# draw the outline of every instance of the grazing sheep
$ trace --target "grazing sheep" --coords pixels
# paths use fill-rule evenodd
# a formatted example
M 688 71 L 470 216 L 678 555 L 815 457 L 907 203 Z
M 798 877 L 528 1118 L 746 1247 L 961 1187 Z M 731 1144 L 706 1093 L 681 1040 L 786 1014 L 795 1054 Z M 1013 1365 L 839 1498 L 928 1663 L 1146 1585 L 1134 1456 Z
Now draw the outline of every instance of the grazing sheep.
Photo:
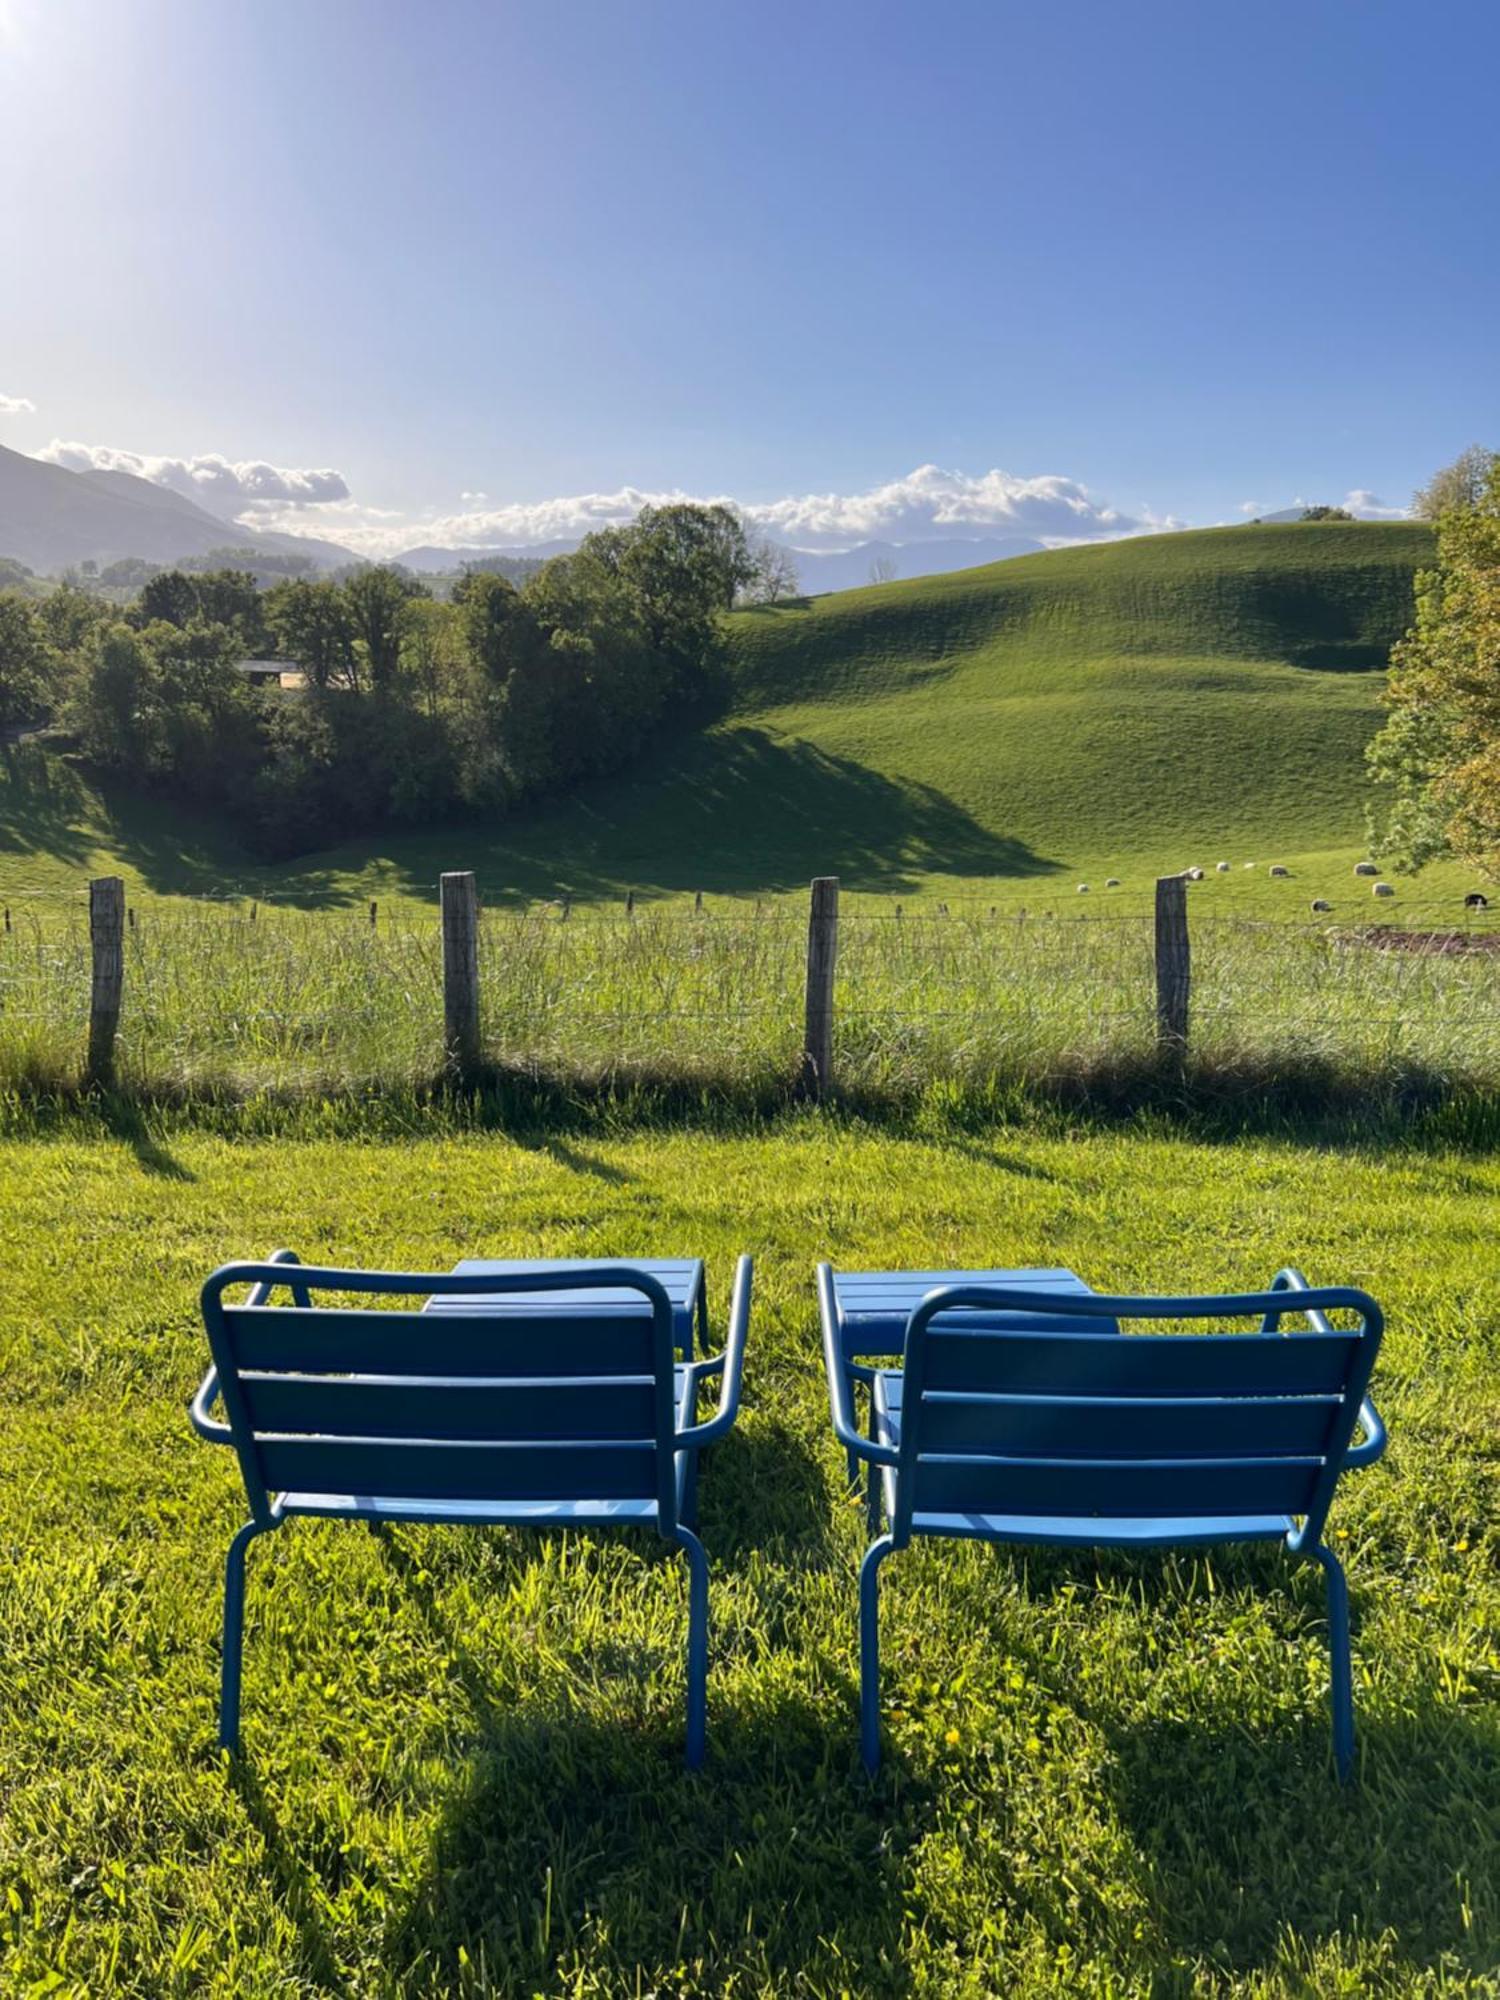
M 1321 898 L 1316 898 L 1311 901 L 1310 908 L 1313 913 L 1325 913 L 1331 911 L 1332 907 L 1330 902 Z
M 1269 873 L 1272 878 L 1288 878 L 1291 871 L 1284 865 L 1277 864 L 1270 867 Z
M 1183 871 L 1187 880 L 1198 881 L 1204 879 L 1204 869 L 1195 866 Z
M 1354 866 L 1353 873 L 1358 877 L 1372 877 L 1377 876 L 1379 872 L 1378 865 L 1370 861 L 1358 861 Z
M 1106 882 L 1106 888 L 1117 888 L 1121 885 L 1120 878 L 1108 878 Z
M 1396 893 L 1394 886 L 1382 881 L 1378 881 L 1373 884 L 1372 893 L 1375 897 L 1394 897 Z
M 1226 873 L 1230 872 L 1231 864 L 1227 861 L 1221 861 L 1216 864 L 1216 872 L 1221 873 Z
M 1077 885 L 1077 893 L 1089 893 L 1089 885 L 1086 883 L 1081 883 Z
M 1464 900 L 1466 909 L 1479 911 L 1487 909 L 1489 905 L 1487 896 L 1480 892 L 1475 891 L 1466 895 Z
M 1243 864 L 1244 869 L 1253 871 L 1256 868 L 1257 864 L 1252 861 L 1248 861 Z

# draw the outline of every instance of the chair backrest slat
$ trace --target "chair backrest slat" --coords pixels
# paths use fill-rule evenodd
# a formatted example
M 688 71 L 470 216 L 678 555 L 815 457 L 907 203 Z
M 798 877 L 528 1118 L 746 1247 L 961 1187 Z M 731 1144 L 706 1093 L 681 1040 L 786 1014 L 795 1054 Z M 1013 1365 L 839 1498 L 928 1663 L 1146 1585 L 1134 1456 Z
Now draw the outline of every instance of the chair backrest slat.
M 657 1485 L 653 1443 L 434 1444 L 385 1439 L 261 1438 L 257 1445 L 266 1485 L 274 1490 L 441 1500 L 543 1500 L 652 1499 Z
M 604 1265 L 461 1280 L 290 1267 L 229 1266 L 204 1287 L 205 1317 L 231 1430 L 256 1518 L 268 1516 L 272 1493 L 369 1496 L 418 1501 L 656 1501 L 664 1532 L 675 1520 L 673 1313 L 669 1297 L 656 1278 L 628 1267 Z M 293 1275 L 305 1295 L 432 1292 L 460 1284 L 466 1308 L 457 1313 L 337 1307 L 225 1304 L 220 1295 L 236 1282 L 288 1284 Z M 626 1289 L 601 1305 L 589 1297 L 606 1287 Z
M 504 1377 L 632 1375 L 651 1374 L 655 1362 L 650 1308 L 644 1299 L 634 1313 L 593 1314 L 581 1309 L 576 1317 L 511 1311 L 485 1316 L 476 1313 L 428 1315 L 407 1311 L 331 1308 L 224 1307 L 223 1320 L 238 1368 L 309 1374 L 351 1373 Z
M 255 1432 L 451 1440 L 548 1440 L 562 1437 L 593 1441 L 650 1440 L 655 1432 L 654 1383 L 650 1376 L 556 1380 L 524 1378 L 504 1382 L 406 1377 L 256 1375 L 241 1373 L 240 1384 Z
M 1258 1456 L 1301 1455 L 1321 1458 L 1327 1451 L 1343 1398 L 1333 1394 L 1276 1398 L 1100 1398 L 927 1392 L 920 1419 L 923 1453 L 979 1452 L 1020 1457 L 1207 1458 L 1240 1456 L 1250 1439 Z
M 1381 1328 L 1379 1309 L 1361 1293 L 1338 1289 L 1287 1296 L 1091 1300 L 1083 1316 L 1110 1323 L 1141 1317 L 1210 1325 L 1212 1332 L 1028 1331 L 996 1324 L 996 1308 L 1010 1303 L 1045 1324 L 1053 1308 L 1044 1294 L 967 1286 L 929 1295 L 910 1316 L 906 1340 L 894 1533 L 903 1539 L 916 1516 L 961 1513 L 1029 1517 L 1168 1518 L 1306 1516 L 1318 1533 L 1370 1373 Z M 1362 1319 L 1360 1330 L 1272 1333 L 1219 1331 L 1226 1319 L 1258 1317 L 1276 1307 L 1287 1312 L 1354 1310 Z M 1077 1323 L 1077 1299 L 1057 1302 L 1057 1317 Z
M 1030 1391 L 1034 1393 L 1116 1397 L 1285 1395 L 1342 1392 L 1359 1335 L 1304 1336 L 1245 1334 L 1146 1335 L 985 1333 L 957 1329 L 950 1323 L 956 1314 L 935 1321 L 926 1333 L 924 1379 L 927 1389 Z
M 1122 1517 L 1292 1513 L 1306 1510 L 1322 1458 L 1242 1458 L 1181 1461 L 1046 1459 L 922 1455 L 918 1461 L 916 1511 Z

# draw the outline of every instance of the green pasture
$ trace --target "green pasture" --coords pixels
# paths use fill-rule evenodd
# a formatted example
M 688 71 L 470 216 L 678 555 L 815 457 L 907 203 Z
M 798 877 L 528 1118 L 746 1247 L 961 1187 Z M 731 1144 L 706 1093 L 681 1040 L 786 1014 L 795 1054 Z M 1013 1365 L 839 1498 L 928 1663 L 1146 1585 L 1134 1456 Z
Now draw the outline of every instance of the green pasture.
M 881 1995 L 1474 1995 L 1500 1992 L 1500 1600 L 1495 1561 L 1500 1167 L 1492 1156 L 1031 1126 L 928 1138 L 809 1114 L 763 1127 L 633 1132 L 598 1123 L 510 1138 L 431 1113 L 406 1128 L 346 1108 L 156 1121 L 118 1107 L 51 1118 L 10 1107 L 3 1142 L 0 1507 L 5 1612 L 0 1661 L 0 1990 L 21 1995 Z M 1285 1261 L 1372 1289 L 1391 1323 L 1374 1390 L 1393 1434 L 1387 1460 L 1344 1486 L 1331 1523 L 1354 1591 L 1359 1782 L 1341 1794 L 1331 1769 L 1320 1578 L 1264 1550 L 1144 1559 L 937 1545 L 896 1558 L 885 1591 L 887 1764 L 872 1789 L 855 1745 L 855 1570 L 863 1530 L 828 1429 L 811 1274 L 821 1254 L 849 1265 L 1065 1263 L 1109 1289 L 1258 1287 Z M 244 1765 L 229 1767 L 213 1748 L 219 1566 L 245 1510 L 232 1459 L 191 1436 L 184 1407 L 205 1361 L 195 1291 L 217 1261 L 287 1243 L 315 1258 L 443 1270 L 462 1254 L 705 1254 L 720 1326 L 735 1252 L 758 1256 L 743 1423 L 705 1465 L 702 1524 L 713 1567 L 709 1761 L 696 1778 L 681 1771 L 685 1576 L 651 1540 L 297 1524 L 251 1552 Z
M 89 874 L 121 872 L 138 903 L 185 895 L 231 895 L 319 908 L 432 905 L 443 869 L 471 867 L 492 906 L 571 896 L 577 904 L 704 897 L 710 902 L 800 895 L 812 874 L 838 873 L 848 893 L 882 899 L 969 899 L 1010 909 L 1056 909 L 1079 892 L 1142 903 L 1156 875 L 1203 865 L 1216 907 L 1274 916 L 1305 915 L 1314 896 L 1333 901 L 1341 915 L 1371 907 L 1369 888 L 1350 873 L 1364 850 L 1364 745 L 1379 724 L 1384 662 L 1412 615 L 1412 576 L 1433 550 L 1423 525 L 1360 523 L 1196 531 L 1066 551 L 739 614 L 730 620 L 720 719 L 680 718 L 631 772 L 506 819 L 380 833 L 278 866 L 256 861 L 216 822 L 107 787 L 34 741 L 0 750 L 0 896 L 14 904 L 76 897 Z M 1473 881 L 1450 864 L 1399 887 L 1398 905 L 1453 910 Z

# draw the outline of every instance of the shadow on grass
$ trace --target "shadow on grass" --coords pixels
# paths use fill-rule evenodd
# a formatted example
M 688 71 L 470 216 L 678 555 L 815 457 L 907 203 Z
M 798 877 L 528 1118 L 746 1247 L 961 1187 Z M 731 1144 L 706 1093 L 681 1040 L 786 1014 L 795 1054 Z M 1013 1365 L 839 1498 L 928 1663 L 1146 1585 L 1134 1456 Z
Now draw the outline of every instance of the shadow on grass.
M 99 1100 L 102 1119 L 107 1133 L 129 1146 L 143 1171 L 158 1178 L 180 1182 L 193 1182 L 197 1177 L 171 1153 L 153 1130 L 141 1105 L 120 1094 L 112 1094 Z
M 1237 1979 L 1268 1971 L 1283 1953 L 1288 1932 L 1307 1950 L 1332 1934 L 1389 1942 L 1397 1966 L 1431 1975 L 1445 1963 L 1492 1974 L 1500 1945 L 1495 1900 L 1500 1864 L 1500 1719 L 1494 1710 L 1433 1703 L 1415 1715 L 1393 1718 L 1359 1715 L 1359 1776 L 1345 1789 L 1333 1777 L 1325 1715 L 1310 1716 L 1295 1740 L 1151 1719 L 1112 1732 L 1110 1786 L 1121 1821 L 1131 1833 L 1159 1932 L 1185 1958 L 1208 1960 Z
M 271 1800 L 266 1796 L 252 1763 L 241 1757 L 228 1759 L 228 1782 L 264 1845 L 266 1862 L 281 1905 L 296 1932 L 305 1972 L 321 1988 L 340 1995 L 350 1991 L 349 1986 L 339 1967 L 334 1947 L 318 1913 L 323 1892 L 317 1872 L 298 1852 L 294 1839 L 284 1826 Z
M 54 756 L 51 767 L 72 777 L 71 803 L 47 816 L 33 787 L 18 797 L 13 821 L 27 848 L 80 861 L 92 845 L 109 845 L 159 893 L 244 893 L 311 910 L 354 904 L 371 893 L 358 878 L 371 865 L 384 871 L 391 890 L 436 903 L 439 873 L 455 867 L 475 870 L 483 899 L 492 906 L 568 897 L 585 900 L 687 893 L 771 895 L 804 885 L 815 874 L 838 873 L 850 890 L 911 892 L 929 872 L 975 877 L 1027 877 L 1055 872 L 1061 863 L 1038 856 L 1022 841 L 992 832 L 933 786 L 897 780 L 796 737 L 733 724 L 658 742 L 628 774 L 581 784 L 566 796 L 506 817 L 459 817 L 415 831 L 375 830 L 358 842 L 275 865 L 260 864 L 201 817 L 110 785 L 97 837 L 89 841 L 74 822 L 90 801 L 76 777 Z

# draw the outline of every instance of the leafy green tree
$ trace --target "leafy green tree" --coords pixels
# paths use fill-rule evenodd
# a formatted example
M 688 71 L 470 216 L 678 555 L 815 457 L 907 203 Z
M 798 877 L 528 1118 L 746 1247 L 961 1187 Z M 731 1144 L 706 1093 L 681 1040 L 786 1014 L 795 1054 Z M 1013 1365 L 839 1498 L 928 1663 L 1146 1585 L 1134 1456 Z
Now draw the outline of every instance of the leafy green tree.
M 81 654 L 90 636 L 103 625 L 115 622 L 120 615 L 101 599 L 71 583 L 64 582 L 38 605 L 38 613 L 49 643 L 58 655 L 69 661 L 76 660 Z
M 355 572 L 343 585 L 343 597 L 358 659 L 364 667 L 364 685 L 375 695 L 390 694 L 400 679 L 404 615 L 410 600 L 427 594 L 424 586 L 415 578 L 390 566 L 371 566 Z
M 1327 521 L 1352 522 L 1357 518 L 1352 512 L 1341 507 L 1326 505 L 1317 505 L 1305 509 L 1300 516 L 1301 523 L 1323 522 Z
M 196 581 L 178 569 L 168 569 L 150 576 L 143 585 L 135 610 L 136 621 L 143 627 L 153 623 L 164 622 L 183 627 L 199 614 L 199 600 Z
M 314 581 L 298 578 L 274 586 L 265 594 L 265 612 L 278 653 L 295 662 L 315 690 L 358 685 L 354 656 L 354 633 L 343 589 L 329 581 Z
M 51 693 L 53 661 L 43 625 L 31 603 L 17 593 L 0 592 L 0 727 L 33 721 L 46 709 Z
M 263 597 L 254 575 L 249 571 L 225 568 L 200 574 L 192 578 L 197 600 L 197 615 L 204 621 L 227 628 L 233 633 L 241 657 L 262 657 L 271 641 L 271 632 L 265 613 Z
M 1456 854 L 1489 878 L 1500 879 L 1500 457 L 1495 457 L 1476 503 L 1447 511 L 1439 519 L 1437 566 L 1417 577 L 1417 624 L 1394 652 L 1386 699 L 1391 714 L 1367 752 L 1370 771 L 1391 796 L 1385 812 L 1372 814 L 1373 850 L 1399 867 L 1414 869 L 1443 852 Z
M 101 623 L 87 638 L 65 717 L 85 754 L 97 764 L 143 778 L 153 775 L 161 768 L 155 660 L 141 634 L 122 622 Z
M 1451 464 L 1440 469 L 1413 495 L 1412 511 L 1416 518 L 1436 522 L 1446 513 L 1455 509 L 1470 509 L 1479 506 L 1488 485 L 1497 454 L 1476 444 L 1468 447 Z

